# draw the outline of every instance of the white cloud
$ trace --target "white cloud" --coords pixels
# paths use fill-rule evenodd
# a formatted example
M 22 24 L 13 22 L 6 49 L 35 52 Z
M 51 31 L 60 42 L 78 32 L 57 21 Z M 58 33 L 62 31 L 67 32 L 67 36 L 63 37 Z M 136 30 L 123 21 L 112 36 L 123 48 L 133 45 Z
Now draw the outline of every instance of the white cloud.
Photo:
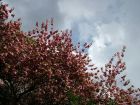
M 90 39 L 90 37 L 91 39 L 95 31 L 95 27 L 92 25 L 86 22 L 81 22 L 83 23 L 79 23 L 78 26 L 79 35 L 80 41 L 86 41 Z
M 139 9 L 140 11 L 140 5 L 139 7 L 140 1 L 138 0 L 133 1 L 131 0 L 126 1 L 116 0 L 111 0 L 107 1 L 103 0 L 102 1 L 98 0 L 86 0 L 81 0 L 73 1 L 75 0 L 68 1 L 60 0 L 59 5 L 61 12 L 65 17 L 64 19 L 65 23 L 69 22 L 69 26 L 72 27 L 73 23 L 79 24 L 78 25 L 77 30 L 78 30 L 80 38 L 82 41 L 89 40 L 89 39 L 94 41 L 93 45 L 89 50 L 90 57 L 93 59 L 93 62 L 100 66 L 107 62 L 108 59 L 117 51 L 121 49 L 123 45 L 126 45 L 127 47 L 126 57 L 125 58 L 127 66 L 127 73 L 129 77 L 135 85 L 140 87 L 140 84 L 138 83 L 140 71 L 139 72 L 140 67 L 139 65 L 140 59 L 139 55 L 140 51 L 139 49 L 140 45 L 140 29 L 139 31 L 140 23 L 140 14 Z
M 108 24 L 103 24 L 103 23 L 99 25 L 100 24 L 96 24 L 94 27 L 96 28 L 93 30 L 88 31 L 90 32 L 91 33 L 95 33 L 94 31 L 96 31 L 96 34 L 91 37 L 94 43 L 93 42 L 93 46 L 90 47 L 88 51 L 88 52 L 90 56 L 93 60 L 93 62 L 99 66 L 103 66 L 115 52 L 115 49 L 117 52 L 116 48 L 117 49 L 119 50 L 124 44 L 125 36 L 123 28 L 119 23 L 115 22 L 112 22 Z M 92 25 L 88 27 L 93 27 Z M 85 30 L 87 31 L 89 30 Z

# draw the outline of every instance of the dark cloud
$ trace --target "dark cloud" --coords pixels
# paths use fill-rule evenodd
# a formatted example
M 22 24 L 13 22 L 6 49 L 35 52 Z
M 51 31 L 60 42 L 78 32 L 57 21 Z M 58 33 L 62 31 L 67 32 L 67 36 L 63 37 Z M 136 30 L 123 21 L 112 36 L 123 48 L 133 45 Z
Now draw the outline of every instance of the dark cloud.
M 11 1 L 6 0 L 6 2 L 8 2 L 10 6 L 10 7 L 14 7 L 15 9 L 15 13 L 17 18 L 21 18 L 23 23 L 23 29 L 27 31 L 28 30 L 29 30 L 35 25 L 36 21 L 43 22 L 41 21 L 46 21 L 46 19 L 49 19 L 54 18 L 55 23 L 61 27 L 61 26 L 63 23 L 63 16 L 60 14 L 58 4 L 56 0 L 9 0 Z

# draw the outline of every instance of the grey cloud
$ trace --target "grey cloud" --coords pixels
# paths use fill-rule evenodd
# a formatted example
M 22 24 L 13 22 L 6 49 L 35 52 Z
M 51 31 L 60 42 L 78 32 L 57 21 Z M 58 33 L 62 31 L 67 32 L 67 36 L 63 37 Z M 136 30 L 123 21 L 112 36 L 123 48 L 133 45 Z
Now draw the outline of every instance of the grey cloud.
M 125 2 L 124 5 L 122 5 L 121 18 L 122 27 L 124 27 L 125 38 L 125 42 L 127 46 L 126 58 L 126 62 L 128 66 L 127 68 L 128 70 L 128 74 L 133 83 L 138 87 L 140 87 L 140 85 L 138 81 L 139 81 L 140 77 L 139 74 L 140 76 L 140 55 L 139 57 L 140 51 L 140 28 L 139 30 L 140 24 L 140 11 L 139 13 L 140 7 L 140 2 L 139 0 L 131 1 L 133 0 L 129 0 Z
M 21 18 L 23 23 L 23 29 L 27 31 L 28 30 L 29 30 L 35 25 L 36 21 L 42 22 L 47 20 L 46 19 L 54 18 L 55 23 L 60 25 L 59 26 L 60 28 L 63 23 L 63 17 L 59 12 L 59 8 L 56 0 L 9 0 L 11 1 L 5 0 L 9 3 L 10 7 L 14 7 L 15 9 L 15 11 L 14 11 L 16 15 L 16 17 Z M 57 25 L 56 26 L 57 28 Z

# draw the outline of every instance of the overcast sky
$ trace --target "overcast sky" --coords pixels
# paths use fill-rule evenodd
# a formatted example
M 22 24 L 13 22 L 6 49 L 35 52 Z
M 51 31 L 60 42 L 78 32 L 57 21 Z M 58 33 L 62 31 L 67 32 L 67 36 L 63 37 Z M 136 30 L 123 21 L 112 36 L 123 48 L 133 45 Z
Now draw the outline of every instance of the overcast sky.
M 113 54 L 121 49 L 123 45 L 127 46 L 126 54 L 125 55 L 125 59 L 127 67 L 127 72 L 128 77 L 131 81 L 136 87 L 140 87 L 140 81 L 139 83 L 140 77 L 140 0 L 2 0 L 9 4 L 10 7 L 14 7 L 15 9 L 14 13 L 16 14 L 16 17 L 20 17 L 22 20 L 23 24 L 22 28 L 26 31 L 30 30 L 35 24 L 36 21 L 40 21 L 38 22 L 44 21 L 53 17 L 55 22 L 56 27 L 58 27 L 61 29 L 72 29 L 73 33 L 73 38 L 74 42 L 80 41 L 82 42 L 89 41 L 87 42 L 94 41 L 94 43 L 92 47 L 88 50 L 90 56 L 93 60 L 93 62 L 99 66 L 101 66 L 105 64 Z

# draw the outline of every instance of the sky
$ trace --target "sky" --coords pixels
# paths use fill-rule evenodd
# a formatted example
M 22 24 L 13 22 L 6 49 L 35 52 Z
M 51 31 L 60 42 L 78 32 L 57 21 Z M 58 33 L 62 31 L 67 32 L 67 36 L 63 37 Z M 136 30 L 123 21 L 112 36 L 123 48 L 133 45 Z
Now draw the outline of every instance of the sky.
M 127 76 L 136 87 L 140 87 L 140 82 L 139 84 L 140 76 L 140 22 L 140 0 L 2 0 L 7 3 L 8 3 L 10 7 L 15 7 L 14 13 L 16 14 L 16 18 L 22 18 L 22 29 L 26 31 L 31 30 L 35 25 L 36 21 L 41 22 L 54 17 L 55 27 L 61 29 L 68 29 L 72 30 L 73 34 L 72 38 L 73 38 L 74 43 L 81 42 L 89 42 L 94 41 L 93 45 L 88 50 L 89 55 L 95 64 L 100 67 L 107 63 L 110 58 L 118 51 L 120 51 L 123 45 L 127 47 L 124 60 L 127 66 L 126 71 Z

